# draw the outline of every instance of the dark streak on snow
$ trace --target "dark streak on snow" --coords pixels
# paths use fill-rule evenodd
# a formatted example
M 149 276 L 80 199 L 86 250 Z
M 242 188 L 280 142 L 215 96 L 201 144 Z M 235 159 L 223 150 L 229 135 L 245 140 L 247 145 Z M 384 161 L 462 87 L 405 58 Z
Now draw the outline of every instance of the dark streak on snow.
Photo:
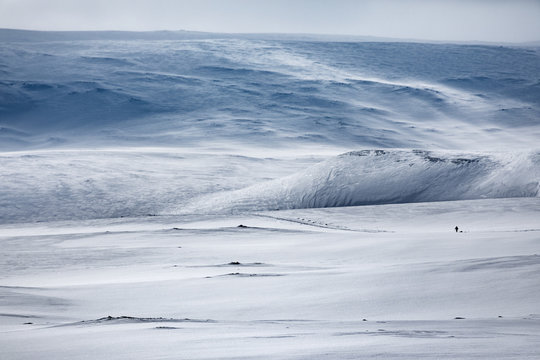
M 354 336 L 359 335 L 382 336 L 393 336 L 397 337 L 418 338 L 444 338 L 457 337 L 448 334 L 450 333 L 444 331 L 426 330 L 399 330 L 391 331 L 383 329 L 379 329 L 376 331 L 371 331 L 367 330 L 363 331 L 345 332 L 340 332 L 332 334 L 335 336 Z
M 91 320 L 86 320 L 70 323 L 53 326 L 54 327 L 88 325 L 111 324 L 138 323 L 215 323 L 216 321 L 208 319 L 203 320 L 199 319 L 181 318 L 183 319 L 174 318 L 152 317 L 144 317 L 122 316 L 109 316 Z
M 335 230 L 349 231 L 354 232 L 380 233 L 393 233 L 394 231 L 383 230 L 375 229 L 351 229 L 344 226 L 333 225 L 326 223 L 321 223 L 313 220 L 307 219 L 300 219 L 302 218 L 294 219 L 286 218 L 263 214 L 254 214 L 254 216 L 269 218 L 277 220 L 295 223 L 310 226 Z
M 185 267 L 192 268 L 212 268 L 217 267 L 215 268 L 228 267 L 268 267 L 273 266 L 273 265 L 260 262 L 244 263 L 243 263 L 236 261 L 231 261 L 231 262 L 224 264 L 201 265 L 195 265 L 187 266 Z
M 225 277 L 229 276 L 238 277 L 276 277 L 285 276 L 284 274 L 266 273 L 259 274 L 255 273 L 247 273 L 233 272 L 235 273 L 230 273 L 214 276 L 208 276 L 205 278 Z
M 32 315 L 15 314 L 5 313 L 0 313 L 0 317 L 7 317 L 24 318 L 40 318 L 40 316 Z

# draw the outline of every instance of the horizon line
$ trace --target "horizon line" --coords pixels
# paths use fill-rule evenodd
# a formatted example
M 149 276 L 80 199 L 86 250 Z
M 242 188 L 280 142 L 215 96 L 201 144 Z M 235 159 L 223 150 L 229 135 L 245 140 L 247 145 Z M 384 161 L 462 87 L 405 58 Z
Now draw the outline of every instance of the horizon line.
M 196 30 L 177 29 L 133 30 L 95 29 L 91 30 L 49 30 L 21 28 L 6 28 L 0 27 L 0 31 L 34 32 L 35 33 L 181 33 L 179 32 L 204 35 L 243 36 L 271 36 L 306 37 L 319 38 L 333 39 L 335 41 L 350 41 L 367 42 L 371 41 L 376 42 L 403 42 L 426 43 L 438 43 L 462 44 L 511 45 L 535 45 L 540 46 L 540 39 L 536 40 L 516 42 L 508 41 L 478 40 L 442 40 L 414 38 L 406 38 L 370 35 L 346 34 L 313 33 L 291 32 L 219 32 Z

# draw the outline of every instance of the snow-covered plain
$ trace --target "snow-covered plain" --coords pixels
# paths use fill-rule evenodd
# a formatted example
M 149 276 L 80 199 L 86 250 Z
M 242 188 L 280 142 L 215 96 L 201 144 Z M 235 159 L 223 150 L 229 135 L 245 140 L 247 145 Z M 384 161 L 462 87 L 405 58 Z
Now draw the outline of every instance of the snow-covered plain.
M 310 359 L 401 358 L 442 358 L 537 359 L 540 336 L 540 316 L 538 312 L 540 261 L 540 198 L 483 200 L 280 211 L 240 215 L 130 218 L 9 225 L 2 226 L 2 336 L 0 342 L 4 358 L 17 359 L 49 358 L 54 359 L 107 358 L 113 359 L 146 358 L 219 359 L 256 358 Z M 454 233 L 453 224 L 462 225 L 463 233 Z
M 539 359 L 540 351 L 540 54 L 537 48 L 406 43 L 302 41 L 286 37 L 159 33 L 138 41 L 136 33 L 49 34 L 0 30 L 0 351 L 2 359 L 85 359 L 357 359 L 361 358 L 444 359 Z

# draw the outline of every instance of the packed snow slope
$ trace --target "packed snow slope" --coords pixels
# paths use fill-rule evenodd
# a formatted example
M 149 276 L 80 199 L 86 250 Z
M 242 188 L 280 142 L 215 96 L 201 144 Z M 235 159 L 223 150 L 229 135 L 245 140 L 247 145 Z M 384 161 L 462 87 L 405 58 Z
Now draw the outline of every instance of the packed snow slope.
M 141 32 L 115 39 L 115 33 L 88 33 L 89 40 L 84 40 L 84 33 L 49 34 L 37 32 L 24 33 L 25 42 L 13 31 L 0 29 L 0 150 L 26 150 L 31 148 L 136 145 L 182 146 L 218 142 L 252 144 L 269 147 L 308 144 L 334 144 L 351 149 L 366 148 L 411 148 L 476 149 L 527 148 L 540 137 L 540 55 L 536 48 L 445 44 L 305 41 L 282 39 L 267 40 L 254 36 L 204 34 L 204 39 L 189 33 L 182 39 L 166 40 L 162 37 L 139 40 Z

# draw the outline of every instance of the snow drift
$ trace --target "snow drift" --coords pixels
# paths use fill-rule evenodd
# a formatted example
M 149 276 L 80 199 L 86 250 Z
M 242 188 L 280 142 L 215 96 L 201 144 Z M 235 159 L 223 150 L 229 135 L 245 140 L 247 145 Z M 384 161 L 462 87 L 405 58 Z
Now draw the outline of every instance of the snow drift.
M 540 190 L 540 152 L 505 154 L 471 154 L 443 153 L 415 150 L 410 151 L 396 150 L 364 150 L 346 153 L 311 167 L 294 175 L 238 190 L 205 196 L 178 211 L 184 213 L 221 213 L 266 210 L 352 206 L 360 205 L 458 200 L 490 198 L 521 197 L 538 197 Z

